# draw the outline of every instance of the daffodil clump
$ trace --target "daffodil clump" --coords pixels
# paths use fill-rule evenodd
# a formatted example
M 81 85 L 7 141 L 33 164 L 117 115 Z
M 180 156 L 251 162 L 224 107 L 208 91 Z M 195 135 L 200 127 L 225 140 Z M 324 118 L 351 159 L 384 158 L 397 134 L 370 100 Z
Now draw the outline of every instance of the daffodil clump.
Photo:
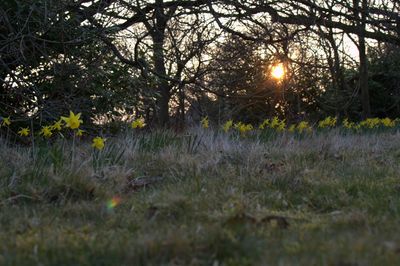
M 138 129 L 136 128 L 140 129 L 145 127 L 146 125 L 145 121 L 143 117 L 141 117 L 135 120 L 131 123 L 131 127 L 134 129 Z
M 390 128 L 395 127 L 395 121 L 390 119 L 391 118 L 385 118 L 381 119 L 377 118 L 369 118 L 365 120 L 360 122 L 359 125 L 360 128 L 373 129 L 379 128 L 382 127 L 388 127 Z
M 301 121 L 297 126 L 296 128 L 297 130 L 300 134 L 304 133 L 308 133 L 312 132 L 312 128 L 307 121 Z
M 226 134 L 233 126 L 233 120 L 228 120 L 222 127 L 223 130 Z
M 70 113 L 68 117 L 62 116 L 61 117 L 58 121 L 56 121 L 51 125 L 42 127 L 39 133 L 39 135 L 44 137 L 45 138 L 49 138 L 53 136 L 54 132 L 58 132 L 62 131 L 63 127 L 68 128 L 74 130 L 74 136 L 79 136 L 77 137 L 83 136 L 84 130 L 80 129 L 80 127 L 83 122 L 81 118 L 81 113 L 75 114 L 74 112 L 70 111 Z
M 388 127 L 392 128 L 396 126 L 396 121 L 389 118 L 383 118 L 385 119 L 381 119 L 381 123 L 384 127 Z
M 342 124 L 345 129 L 357 129 L 357 127 L 356 123 L 350 121 L 346 118 L 347 119 L 344 119 Z
M 276 116 L 271 119 L 266 119 L 260 124 L 258 128 L 261 130 L 270 129 L 272 129 L 278 132 L 282 132 L 285 131 L 286 127 L 286 121 L 285 119 L 281 120 Z
M 234 125 L 234 128 L 238 130 L 241 136 L 245 136 L 248 132 L 252 131 L 255 128 L 250 124 L 245 124 L 241 122 L 239 122 Z
M 281 132 L 285 131 L 286 127 L 286 121 L 285 119 L 281 120 L 277 117 L 275 116 L 270 122 L 269 126 L 271 129 L 275 129 L 276 131 Z
M 365 120 L 360 122 L 359 124 L 359 128 L 363 128 L 372 129 L 376 128 L 380 126 L 380 119 L 378 118 L 369 118 Z
M 293 124 L 288 127 L 287 131 L 291 133 L 296 133 L 296 132 L 301 134 L 304 133 L 311 133 L 313 129 L 309 123 L 310 122 L 304 121 L 302 121 L 297 124 Z
M 337 124 L 337 119 L 338 118 L 329 116 L 327 117 L 323 120 L 318 123 L 318 128 L 322 129 L 329 128 L 334 128 Z
M 269 127 L 270 125 L 270 121 L 269 119 L 265 119 L 259 126 L 259 129 L 263 130 Z
M 360 130 L 364 129 L 368 130 L 382 128 L 394 128 L 396 125 L 396 120 L 393 120 L 389 118 L 381 118 L 383 119 L 377 118 L 367 118 L 357 124 L 353 122 L 349 122 L 349 120 L 348 119 L 344 119 L 343 124 L 344 129 Z
M 22 127 L 15 133 L 21 137 L 27 137 L 31 135 L 33 136 L 37 135 L 43 137 L 47 139 L 53 137 L 55 132 L 59 132 L 63 130 L 63 128 L 68 128 L 74 130 L 74 136 L 82 136 L 85 131 L 79 128 L 83 122 L 81 118 L 81 113 L 76 114 L 70 110 L 69 116 L 61 116 L 59 120 L 55 121 L 52 125 L 46 125 L 42 126 L 38 132 L 31 132 L 31 129 L 28 127 Z M 11 120 L 10 116 L 6 117 L 0 117 L 0 127 L 7 127 L 9 128 L 11 124 Z

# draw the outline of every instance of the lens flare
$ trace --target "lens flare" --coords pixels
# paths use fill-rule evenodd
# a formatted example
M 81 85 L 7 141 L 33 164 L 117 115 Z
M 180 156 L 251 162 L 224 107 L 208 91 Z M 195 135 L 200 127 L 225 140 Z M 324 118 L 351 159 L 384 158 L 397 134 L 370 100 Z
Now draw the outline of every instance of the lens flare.
M 273 78 L 278 79 L 280 80 L 284 78 L 285 72 L 285 70 L 283 64 L 278 64 L 274 66 L 273 66 L 271 70 L 271 74 Z
M 108 210 L 112 210 L 113 209 L 120 204 L 121 200 L 121 198 L 117 196 L 116 196 L 111 199 L 107 201 L 106 205 Z

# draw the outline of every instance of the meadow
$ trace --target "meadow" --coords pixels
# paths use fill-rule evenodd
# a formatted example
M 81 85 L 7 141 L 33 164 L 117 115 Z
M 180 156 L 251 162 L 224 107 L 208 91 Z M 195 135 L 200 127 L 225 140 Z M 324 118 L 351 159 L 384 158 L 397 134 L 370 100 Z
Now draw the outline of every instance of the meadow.
M 253 126 L 229 121 L 219 129 L 213 128 L 205 117 L 199 126 L 180 134 L 169 131 L 151 131 L 137 127 L 120 133 L 102 143 L 83 138 L 62 138 L 55 131 L 51 141 L 40 141 L 38 136 L 34 142 L 13 143 L 4 134 L 0 146 L 0 265 L 400 265 L 400 237 L 398 233 L 400 213 L 400 135 L 396 121 L 380 120 L 338 126 L 332 122 L 317 125 L 313 128 L 307 123 L 281 129 L 274 119 L 264 123 L 256 131 Z

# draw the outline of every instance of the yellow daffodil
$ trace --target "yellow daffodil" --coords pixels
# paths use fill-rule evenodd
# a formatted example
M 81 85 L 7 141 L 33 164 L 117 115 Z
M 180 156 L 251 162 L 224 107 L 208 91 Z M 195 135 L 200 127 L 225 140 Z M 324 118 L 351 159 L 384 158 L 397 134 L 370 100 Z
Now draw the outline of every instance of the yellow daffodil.
M 277 131 L 281 132 L 285 130 L 286 126 L 286 124 L 285 119 L 281 120 L 279 120 L 279 118 L 275 116 L 269 124 L 269 127 L 276 130 Z
M 2 122 L 1 125 L 2 126 L 7 126 L 7 127 L 11 125 L 11 121 L 10 117 L 4 117 Z
M 42 127 L 42 128 L 39 134 L 43 136 L 44 137 L 49 138 L 51 137 L 53 133 L 52 132 L 52 127 L 50 126 L 46 126 Z
M 336 126 L 337 122 L 337 118 L 335 116 L 335 118 L 328 116 L 330 117 L 328 117 L 323 120 L 319 122 L 318 127 L 321 128 L 327 128 L 331 127 L 331 128 Z
M 80 137 L 84 135 L 83 134 L 85 131 L 81 129 L 78 129 L 76 132 L 76 136 Z
M 288 130 L 290 133 L 294 133 L 296 129 L 296 125 L 292 124 L 294 125 L 291 125 L 288 129 Z
M 277 131 L 281 132 L 285 131 L 286 125 L 285 120 L 281 120 L 280 124 L 276 128 Z
M 17 133 L 21 136 L 29 136 L 30 130 L 29 128 L 21 128 Z
M 267 119 L 263 121 L 261 125 L 260 123 L 259 129 L 263 130 L 264 129 L 270 126 L 270 121 L 271 120 Z
M 379 125 L 381 122 L 379 118 L 369 118 L 365 120 L 360 122 L 359 125 L 362 128 L 367 128 L 371 129 L 379 127 Z
M 312 129 L 308 122 L 306 121 L 302 121 L 297 125 L 297 129 L 299 133 L 307 132 L 311 132 L 312 130 Z
M 230 130 L 233 125 L 233 120 L 230 120 L 228 121 L 224 124 L 222 128 L 225 133 L 226 133 Z
M 209 128 L 209 121 L 208 117 L 209 116 L 205 117 L 200 121 L 202 122 L 200 122 L 202 127 L 206 129 Z
M 383 126 L 388 127 L 395 127 L 395 121 L 389 118 L 383 118 L 385 119 L 381 119 L 381 122 Z
M 347 118 L 343 120 L 343 127 L 347 129 L 355 129 L 356 127 L 356 126 L 354 122 L 350 122 Z
M 243 129 L 240 130 L 243 131 L 244 131 L 244 133 L 251 131 L 254 129 L 252 125 L 250 124 L 246 124 L 248 125 L 245 125 Z
M 64 126 L 71 128 L 71 129 L 75 129 L 79 128 L 80 124 L 84 122 L 80 119 L 81 113 L 78 113 L 76 116 L 71 110 L 70 113 L 69 117 L 61 117 L 61 119 L 67 124 Z
M 56 122 L 52 125 L 52 129 L 54 130 L 61 131 L 62 129 L 63 124 L 62 123 L 62 119 L 60 119 L 60 120 Z
M 235 124 L 234 127 L 239 131 L 242 136 L 245 136 L 247 132 L 248 132 L 254 129 L 252 125 L 250 124 L 245 124 L 241 122 L 239 122 Z
M 102 150 L 104 148 L 106 139 L 99 137 L 97 137 L 93 139 L 92 147 L 97 148 L 95 149 Z
M 146 125 L 145 121 L 143 117 L 141 117 L 137 119 L 132 122 L 131 126 L 133 129 L 140 128 L 144 128 Z
M 280 122 L 279 118 L 275 116 L 270 123 L 270 127 L 273 128 L 277 127 L 278 126 Z

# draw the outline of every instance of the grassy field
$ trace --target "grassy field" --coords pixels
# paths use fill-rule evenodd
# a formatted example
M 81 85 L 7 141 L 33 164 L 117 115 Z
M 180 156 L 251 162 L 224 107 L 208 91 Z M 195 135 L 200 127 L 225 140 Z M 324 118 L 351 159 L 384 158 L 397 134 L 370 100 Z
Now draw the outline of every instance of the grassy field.
M 0 144 L 0 265 L 400 265 L 400 137 L 399 133 L 343 134 L 335 131 L 303 137 L 284 135 L 263 141 L 257 136 L 241 138 L 204 130 L 194 130 L 184 135 L 176 135 L 168 132 L 123 136 L 106 141 L 106 148 L 100 152 L 94 152 L 89 143 L 58 142 L 51 145 L 35 143 L 35 146 L 15 146 Z

